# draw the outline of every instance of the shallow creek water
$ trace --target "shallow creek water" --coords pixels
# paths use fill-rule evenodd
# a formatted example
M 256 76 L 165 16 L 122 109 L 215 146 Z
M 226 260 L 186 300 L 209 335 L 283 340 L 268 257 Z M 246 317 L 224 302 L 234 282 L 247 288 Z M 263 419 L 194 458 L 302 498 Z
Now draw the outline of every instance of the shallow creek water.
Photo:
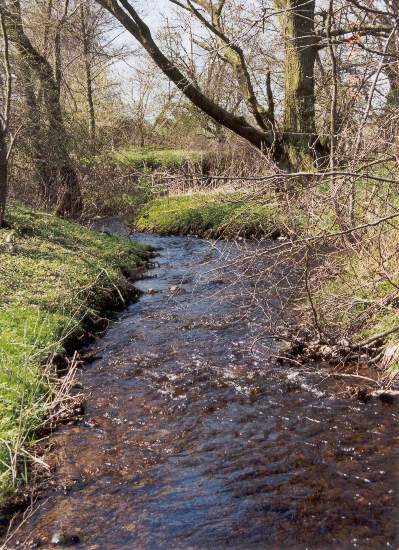
M 347 383 L 318 374 L 304 375 L 300 370 L 276 363 L 268 335 L 295 278 L 282 268 L 262 281 L 256 278 L 245 279 L 243 264 L 235 262 L 236 246 L 189 238 L 136 235 L 136 239 L 161 249 L 156 259 L 160 265 L 149 273 L 158 277 L 138 282 L 145 294 L 131 306 L 94 347 L 98 359 L 83 367 L 80 378 L 86 398 L 84 422 L 61 427 L 50 438 L 53 449 L 45 459 L 54 469 L 54 488 L 36 502 L 33 513 L 6 547 L 25 547 L 33 537 L 39 537 L 46 548 L 55 532 L 77 533 L 84 549 L 271 549 L 367 549 L 398 548 L 398 443 L 397 408 L 374 401 L 366 403 L 343 398 L 341 393 Z M 252 291 L 255 286 L 259 288 L 256 300 Z

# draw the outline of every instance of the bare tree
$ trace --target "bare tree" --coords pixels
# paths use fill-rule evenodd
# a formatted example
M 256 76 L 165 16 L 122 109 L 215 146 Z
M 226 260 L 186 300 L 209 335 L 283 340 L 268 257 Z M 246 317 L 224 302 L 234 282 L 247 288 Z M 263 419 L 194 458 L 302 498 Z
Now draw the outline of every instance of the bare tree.
M 274 0 L 268 5 L 269 12 L 255 20 L 249 28 L 236 32 L 232 18 L 232 7 L 226 0 L 215 2 L 207 0 L 169 0 L 183 13 L 189 13 L 214 42 L 219 56 L 233 68 L 237 82 L 242 91 L 249 115 L 248 120 L 224 108 L 199 86 L 198 81 L 193 77 L 190 62 L 177 63 L 175 58 L 166 55 L 155 41 L 149 28 L 128 0 L 95 0 L 113 14 L 141 45 L 156 64 L 193 104 L 220 124 L 231 130 L 274 158 L 281 167 L 298 168 L 311 165 L 322 166 L 327 163 L 329 147 L 319 136 L 316 128 L 314 70 L 318 53 L 334 44 L 344 44 L 357 31 L 359 36 L 385 36 L 392 28 L 392 22 L 371 22 L 355 29 L 346 22 L 343 26 L 332 28 L 334 5 L 326 11 L 321 6 L 317 12 L 315 0 Z M 263 106 L 259 100 L 259 88 L 254 81 L 254 72 L 249 65 L 245 47 L 240 44 L 240 37 L 248 35 L 253 27 L 264 25 L 264 19 L 278 19 L 284 46 L 284 86 L 285 90 L 283 124 L 282 131 L 278 132 L 271 82 L 272 71 L 265 66 L 266 78 L 265 82 L 267 107 Z M 205 44 L 205 49 L 213 49 L 208 40 Z M 327 29 L 327 11 L 331 13 Z M 362 44 L 366 50 L 372 50 Z
M 9 129 L 10 117 L 11 89 L 12 84 L 9 57 L 9 48 L 7 32 L 3 12 L 0 6 L 0 18 L 3 41 L 4 53 L 4 66 L 6 77 L 6 81 L 5 100 L 0 122 L 0 229 L 3 225 L 7 198 L 8 168 L 8 156 L 9 154 L 7 142 L 7 137 Z
M 88 7 L 82 3 L 80 7 L 80 14 L 81 28 L 83 52 L 83 60 L 85 69 L 86 85 L 86 93 L 89 117 L 89 129 L 90 139 L 93 145 L 95 141 L 96 132 L 95 117 L 93 97 L 93 85 L 91 64 L 89 55 L 90 45 L 90 37 L 87 28 L 87 15 Z
M 76 217 L 81 213 L 83 204 L 77 176 L 67 148 L 68 140 L 67 134 L 64 124 L 60 101 L 60 94 L 59 75 L 55 74 L 48 60 L 36 50 L 24 31 L 19 0 L 0 0 L 0 6 L 4 13 L 5 23 L 10 41 L 18 52 L 21 62 L 25 63 L 38 79 L 40 83 L 47 115 L 48 131 L 48 139 L 52 146 L 52 154 L 51 165 L 45 172 L 49 177 L 41 183 L 49 206 L 55 207 L 60 215 L 70 217 Z

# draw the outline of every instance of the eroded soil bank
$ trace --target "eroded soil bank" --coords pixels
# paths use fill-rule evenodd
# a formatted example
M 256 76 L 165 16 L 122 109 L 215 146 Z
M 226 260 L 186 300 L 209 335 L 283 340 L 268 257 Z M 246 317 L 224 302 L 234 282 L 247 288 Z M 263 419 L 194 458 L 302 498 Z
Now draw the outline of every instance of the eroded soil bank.
M 295 267 L 282 266 L 271 275 L 257 276 L 260 262 L 240 261 L 242 248 L 253 244 L 215 244 L 197 238 L 137 236 L 140 241 L 159 249 L 159 267 L 149 273 L 154 277 L 138 283 L 145 293 L 91 350 L 94 359 L 82 368 L 79 393 L 85 398 L 85 414 L 80 422 L 60 427 L 43 445 L 43 461 L 51 467 L 51 478 L 37 468 L 37 483 L 43 482 L 43 491 L 23 525 L 7 543 L 6 548 L 50 547 L 55 534 L 63 535 L 68 546 L 73 540 L 86 549 L 273 549 L 311 550 L 398 548 L 398 448 L 397 407 L 374 400 L 364 402 L 343 397 L 352 379 L 329 377 L 315 365 L 294 367 L 274 360 L 281 354 L 270 335 L 286 314 L 282 309 L 296 282 Z M 263 254 L 265 271 L 272 258 Z

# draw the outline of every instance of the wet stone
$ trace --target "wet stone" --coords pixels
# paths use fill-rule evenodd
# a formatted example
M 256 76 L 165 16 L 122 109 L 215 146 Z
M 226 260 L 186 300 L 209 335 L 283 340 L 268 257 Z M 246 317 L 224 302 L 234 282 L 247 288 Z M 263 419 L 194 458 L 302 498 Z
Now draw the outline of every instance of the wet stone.
M 55 533 L 52 535 L 51 542 L 54 545 L 65 545 L 66 543 L 66 539 L 63 533 Z
M 79 544 L 80 540 L 79 536 L 73 533 L 54 533 L 52 536 L 51 540 L 51 544 L 60 546 L 65 545 L 72 545 Z

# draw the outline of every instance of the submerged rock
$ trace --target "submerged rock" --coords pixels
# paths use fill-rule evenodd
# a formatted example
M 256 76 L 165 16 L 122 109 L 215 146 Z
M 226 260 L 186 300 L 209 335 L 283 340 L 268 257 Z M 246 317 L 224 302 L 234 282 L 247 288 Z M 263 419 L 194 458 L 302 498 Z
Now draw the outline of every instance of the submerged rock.
M 54 545 L 66 545 L 77 544 L 81 541 L 78 535 L 71 533 L 56 533 L 52 535 L 51 543 Z
M 380 399 L 383 403 L 390 404 L 397 403 L 399 400 L 399 391 L 389 390 L 378 390 L 371 393 L 371 397 L 375 397 Z
M 78 544 L 80 541 L 79 535 L 68 533 L 65 534 L 66 543 L 69 544 Z
M 54 533 L 52 537 L 51 542 L 54 545 L 62 545 L 66 544 L 66 539 L 63 533 Z
M 30 550 L 36 550 L 42 546 L 42 542 L 40 538 L 38 537 L 34 537 L 30 542 L 30 544 L 28 548 Z

